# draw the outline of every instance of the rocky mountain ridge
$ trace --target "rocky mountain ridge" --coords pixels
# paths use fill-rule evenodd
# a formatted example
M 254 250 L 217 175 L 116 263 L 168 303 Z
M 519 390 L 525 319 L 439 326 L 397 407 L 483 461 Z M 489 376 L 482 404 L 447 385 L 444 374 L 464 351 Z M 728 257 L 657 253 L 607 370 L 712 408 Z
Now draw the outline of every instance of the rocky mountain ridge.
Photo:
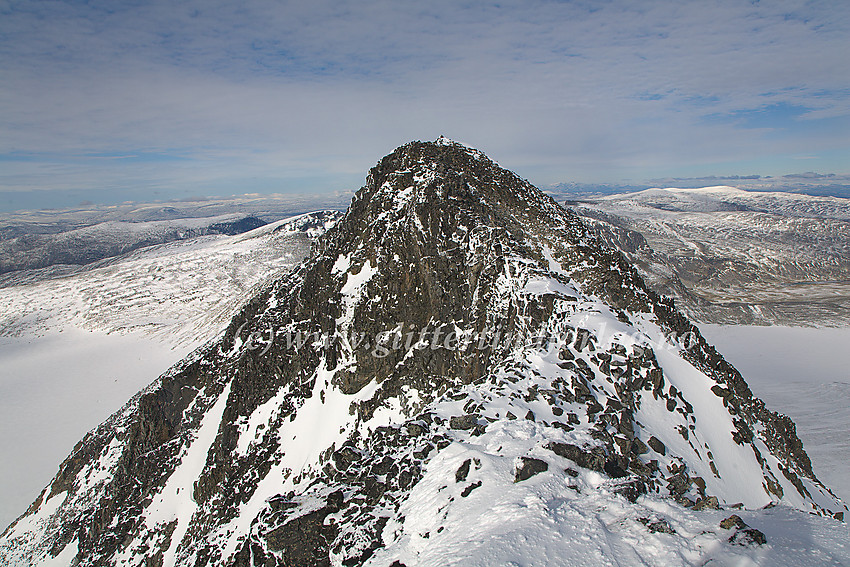
M 695 511 L 730 506 L 758 508 L 775 503 L 838 518 L 847 509 L 816 479 L 791 421 L 766 409 L 738 374 L 670 303 L 649 290 L 623 255 L 601 244 L 579 217 L 476 150 L 442 138 L 433 143 L 411 142 L 379 161 L 340 222 L 320 238 L 312 255 L 296 270 L 271 283 L 235 316 L 223 337 L 194 352 L 82 441 L 29 510 L 0 537 L 0 557 L 12 564 L 41 564 L 59 556 L 86 565 L 295 565 L 427 564 L 434 548 L 476 549 L 479 559 L 497 551 L 499 542 L 454 528 L 494 496 L 525 498 L 535 485 L 557 500 L 558 514 L 581 509 L 603 493 L 618 503 L 668 500 Z M 693 550 L 702 559 L 730 551 L 709 537 Z M 494 528 L 506 538 L 520 527 L 497 522 Z

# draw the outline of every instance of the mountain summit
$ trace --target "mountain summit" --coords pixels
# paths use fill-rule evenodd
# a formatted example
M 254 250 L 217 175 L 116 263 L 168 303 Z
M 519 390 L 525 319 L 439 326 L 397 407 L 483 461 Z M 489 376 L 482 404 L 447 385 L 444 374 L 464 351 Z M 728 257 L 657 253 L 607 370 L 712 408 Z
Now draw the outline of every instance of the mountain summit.
M 475 149 L 441 138 L 434 142 L 412 142 L 397 149 L 374 166 L 342 220 L 322 236 L 308 260 L 247 303 L 220 337 L 165 374 L 79 443 L 27 512 L 0 537 L 0 557 L 6 564 L 153 565 L 396 565 L 505 564 L 522 556 L 598 561 L 606 552 L 639 558 L 632 532 L 653 538 L 658 556 L 688 548 L 695 559 L 737 555 L 735 541 L 758 545 L 760 532 L 747 527 L 740 517 L 726 528 L 716 527 L 723 507 L 758 509 L 772 504 L 839 518 L 846 508 L 816 479 L 791 421 L 766 409 L 738 374 L 667 300 L 652 294 L 621 254 L 603 246 L 576 215 Z M 663 515 L 682 518 L 708 514 L 716 528 L 696 536 Z

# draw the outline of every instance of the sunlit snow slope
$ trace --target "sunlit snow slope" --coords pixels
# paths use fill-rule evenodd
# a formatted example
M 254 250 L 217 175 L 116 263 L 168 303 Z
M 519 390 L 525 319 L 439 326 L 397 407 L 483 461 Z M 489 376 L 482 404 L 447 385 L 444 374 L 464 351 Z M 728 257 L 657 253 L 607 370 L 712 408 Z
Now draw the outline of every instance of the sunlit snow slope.
M 846 501 L 850 501 L 850 461 L 846 458 L 850 451 L 850 348 L 850 328 L 813 328 L 809 327 L 700 325 L 701 332 L 746 376 L 751 388 L 774 409 L 790 416 L 798 426 L 798 433 L 819 477 Z

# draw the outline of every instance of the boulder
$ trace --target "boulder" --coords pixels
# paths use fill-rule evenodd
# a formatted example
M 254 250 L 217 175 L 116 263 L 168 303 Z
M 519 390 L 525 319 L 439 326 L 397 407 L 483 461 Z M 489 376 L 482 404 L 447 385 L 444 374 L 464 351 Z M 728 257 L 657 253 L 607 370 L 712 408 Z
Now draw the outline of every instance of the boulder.
M 460 416 L 452 416 L 450 419 L 450 428 L 456 430 L 469 430 L 474 428 L 478 422 L 478 417 L 472 413 Z
M 548 470 L 548 463 L 540 459 L 529 457 L 521 457 L 520 462 L 516 469 L 514 482 L 520 482 L 528 479 L 538 474 Z

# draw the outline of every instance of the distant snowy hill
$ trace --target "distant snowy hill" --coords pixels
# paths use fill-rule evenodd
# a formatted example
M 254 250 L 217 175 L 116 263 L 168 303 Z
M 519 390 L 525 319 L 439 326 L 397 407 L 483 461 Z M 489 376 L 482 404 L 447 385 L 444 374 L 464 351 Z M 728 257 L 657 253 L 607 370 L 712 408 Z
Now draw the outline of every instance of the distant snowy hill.
M 78 443 L 27 511 L 0 536 L 0 561 L 16 565 L 225 565 L 229 566 L 600 565 L 838 565 L 850 562 L 844 504 L 817 479 L 791 420 L 768 409 L 739 374 L 667 300 L 652 292 L 623 256 L 603 244 L 580 218 L 476 150 L 443 138 L 401 146 L 374 167 L 343 218 L 321 236 L 304 262 L 256 290 L 217 338 L 178 363 Z
M 55 234 L 35 234 L 16 237 L 0 241 L 0 274 L 21 270 L 34 269 L 57 265 L 84 265 L 146 247 L 178 240 L 185 240 L 212 234 L 237 234 L 257 228 L 265 223 L 254 217 L 243 217 L 236 215 L 224 215 L 218 217 L 172 221 L 127 222 L 111 221 Z
M 569 203 L 597 232 L 605 241 L 621 250 L 639 269 L 654 291 L 675 297 L 680 308 L 697 321 L 726 324 L 846 325 L 850 316 L 850 199 L 783 193 L 751 192 L 728 187 L 710 187 L 698 189 L 655 189 Z
M 286 273 L 309 253 L 313 240 L 336 222 L 341 213 L 328 211 L 282 220 L 237 236 L 206 236 L 140 249 L 125 255 L 85 266 L 66 266 L 14 272 L 0 277 L 0 409 L 0 513 L 0 523 L 9 524 L 47 479 L 78 439 L 123 405 L 125 401 L 194 349 L 221 333 L 235 311 L 265 282 Z
M 333 223 L 340 213 L 328 211 L 279 221 L 237 236 L 210 236 L 149 247 L 92 265 L 19 271 L 3 276 L 0 280 L 0 300 L 7 307 L 0 316 L 0 336 L 38 335 L 48 330 L 70 325 L 87 330 L 107 332 L 137 330 L 166 339 L 173 346 L 191 343 L 200 344 L 222 329 L 240 303 L 251 296 L 251 288 L 278 274 L 284 273 L 308 254 L 313 239 Z
M 206 235 L 224 234 L 231 235 L 247 232 L 264 224 L 313 210 L 328 209 L 344 209 L 350 196 L 245 195 L 238 197 L 157 203 L 128 203 L 110 206 L 88 205 L 70 209 L 0 213 L 0 275 L 11 271 L 56 266 L 59 271 L 66 265 L 82 265 L 123 254 L 139 248 Z

